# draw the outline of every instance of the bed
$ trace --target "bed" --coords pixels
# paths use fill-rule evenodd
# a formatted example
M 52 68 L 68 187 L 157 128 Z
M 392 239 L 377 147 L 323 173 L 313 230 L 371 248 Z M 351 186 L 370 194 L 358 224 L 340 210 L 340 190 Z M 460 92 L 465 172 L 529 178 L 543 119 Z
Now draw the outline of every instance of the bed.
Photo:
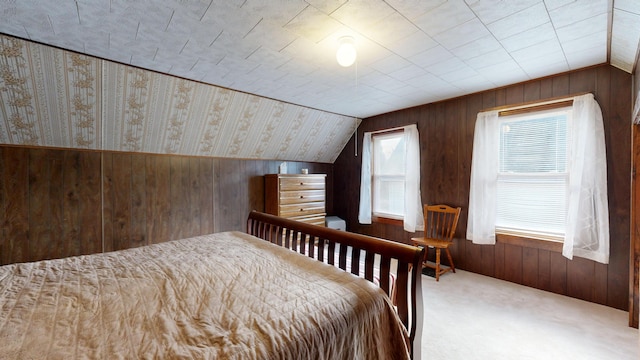
M 114 252 L 0 266 L 0 359 L 78 358 L 97 359 L 170 358 L 201 359 L 420 359 L 422 308 L 419 265 L 423 249 L 407 245 L 288 220 L 252 211 L 247 220 L 247 232 L 223 232 Z

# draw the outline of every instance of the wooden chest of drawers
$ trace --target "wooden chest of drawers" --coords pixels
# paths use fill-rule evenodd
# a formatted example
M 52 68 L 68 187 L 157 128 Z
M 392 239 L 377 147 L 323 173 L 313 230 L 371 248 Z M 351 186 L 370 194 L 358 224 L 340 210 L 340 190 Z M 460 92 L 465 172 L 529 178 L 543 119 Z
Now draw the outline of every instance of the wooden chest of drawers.
M 265 177 L 265 212 L 279 216 L 312 224 L 324 226 L 326 213 L 325 200 L 325 188 L 326 174 L 267 174 Z

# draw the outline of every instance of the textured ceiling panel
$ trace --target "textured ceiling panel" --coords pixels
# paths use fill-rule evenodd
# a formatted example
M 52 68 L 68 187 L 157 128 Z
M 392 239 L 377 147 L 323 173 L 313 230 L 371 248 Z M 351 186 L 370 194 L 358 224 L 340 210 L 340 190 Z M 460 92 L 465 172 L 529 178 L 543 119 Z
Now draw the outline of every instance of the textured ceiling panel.
M 638 47 L 640 40 L 640 1 L 622 0 L 616 1 L 613 13 L 613 24 L 611 38 L 611 65 L 615 66 L 623 70 L 631 73 L 633 71 L 638 54 Z
M 628 71 L 636 63 L 640 22 L 636 20 L 639 0 L 167 0 L 56 0 L 0 0 L 0 32 L 117 62 L 324 111 L 362 118 L 588 66 L 609 62 Z M 340 36 L 354 36 L 358 54 L 356 66 L 345 69 L 336 64 L 335 55 Z
M 0 36 L 0 144 L 51 146 L 56 147 L 256 159 L 272 159 L 323 162 L 334 162 L 355 129 L 356 119 L 179 78 L 70 52 L 5 36 Z

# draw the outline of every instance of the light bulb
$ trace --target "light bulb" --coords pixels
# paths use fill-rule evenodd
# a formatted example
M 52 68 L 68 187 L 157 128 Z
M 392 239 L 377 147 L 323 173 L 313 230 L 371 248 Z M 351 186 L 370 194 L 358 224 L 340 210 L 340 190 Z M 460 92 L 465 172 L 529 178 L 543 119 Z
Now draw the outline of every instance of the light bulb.
M 340 38 L 339 43 L 340 43 L 336 54 L 336 57 L 338 64 L 344 67 L 348 67 L 354 64 L 356 59 L 357 55 L 354 38 L 350 36 L 345 36 Z

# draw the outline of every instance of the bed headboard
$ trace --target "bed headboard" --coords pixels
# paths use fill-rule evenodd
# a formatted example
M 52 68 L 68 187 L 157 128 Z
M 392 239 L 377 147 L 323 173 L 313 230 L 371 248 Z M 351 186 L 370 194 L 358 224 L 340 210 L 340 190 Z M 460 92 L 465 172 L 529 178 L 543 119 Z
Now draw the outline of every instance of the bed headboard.
M 423 256 L 422 248 L 379 238 L 312 225 L 259 212 L 252 210 L 247 219 L 247 233 L 290 249 L 322 262 L 333 265 L 376 283 L 393 299 L 399 316 L 409 333 L 412 359 L 420 359 L 421 340 L 423 320 L 423 309 L 421 283 L 421 263 Z M 374 267 L 379 271 L 379 281 L 374 282 Z M 327 249 L 320 252 L 316 249 Z M 391 286 L 392 277 L 395 283 Z

